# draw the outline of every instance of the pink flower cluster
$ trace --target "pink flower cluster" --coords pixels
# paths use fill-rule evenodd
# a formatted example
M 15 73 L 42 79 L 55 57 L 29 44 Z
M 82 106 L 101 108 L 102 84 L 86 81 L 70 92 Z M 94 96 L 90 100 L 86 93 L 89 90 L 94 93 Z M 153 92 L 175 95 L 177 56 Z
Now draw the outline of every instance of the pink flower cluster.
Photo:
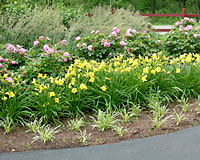
M 101 32 L 99 30 L 95 31 L 94 30 L 89 33 L 93 34 L 97 34 Z
M 112 31 L 111 35 L 115 36 L 119 35 L 117 34 L 120 33 L 120 29 L 119 29 L 116 27 L 114 27 Z
M 194 34 L 194 38 L 199 38 L 200 36 L 200 34 Z
M 132 36 L 132 34 L 136 34 L 136 30 L 135 29 L 127 29 L 126 36 Z M 132 33 L 132 34 L 131 33 Z
M 9 77 L 5 79 L 7 81 L 12 84 L 13 80 L 11 77 Z
M 49 55 L 52 53 L 57 53 L 57 50 L 50 48 L 48 44 L 46 44 L 43 46 L 43 50 Z
M 179 28 L 179 32 L 186 31 L 188 31 L 194 28 L 192 27 L 194 26 L 188 25 L 186 27 L 180 26 Z
M 89 51 L 92 51 L 93 50 L 93 46 L 91 45 L 89 45 L 88 48 Z
M 176 28 L 178 26 L 184 25 L 186 23 L 187 24 L 191 24 L 195 23 L 195 20 L 191 18 L 186 17 L 180 21 L 177 21 L 175 24 Z
M 33 46 L 38 46 L 40 42 L 40 40 L 44 40 L 45 38 L 44 36 L 40 36 L 39 39 L 39 40 L 34 41 Z M 51 38 L 47 37 L 46 36 L 46 40 L 50 41 L 50 39 Z

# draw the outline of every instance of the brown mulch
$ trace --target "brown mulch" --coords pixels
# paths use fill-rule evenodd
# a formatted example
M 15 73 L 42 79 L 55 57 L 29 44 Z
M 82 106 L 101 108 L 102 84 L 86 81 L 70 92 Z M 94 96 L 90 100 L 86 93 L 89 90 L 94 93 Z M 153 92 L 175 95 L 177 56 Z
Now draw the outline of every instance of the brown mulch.
M 159 129 L 155 129 L 152 125 L 151 119 L 152 115 L 144 111 L 141 114 L 137 123 L 136 120 L 134 120 L 126 124 L 124 123 L 121 125 L 129 130 L 121 137 L 116 134 L 111 128 L 101 133 L 97 128 L 92 128 L 92 122 L 85 127 L 81 128 L 82 131 L 86 129 L 87 135 L 91 133 L 90 139 L 88 141 L 88 145 L 96 145 L 113 143 L 117 142 L 124 141 L 153 136 L 157 135 L 170 133 L 181 129 L 188 128 L 195 126 L 200 125 L 200 115 L 197 115 L 196 108 L 197 104 L 195 100 L 190 101 L 191 105 L 188 112 L 185 113 L 185 119 L 180 125 L 176 126 L 176 121 L 171 118 L 168 119 Z M 34 135 L 34 133 L 26 132 L 29 129 L 21 126 L 17 126 L 10 134 L 5 134 L 3 129 L 0 127 L 0 152 L 18 152 L 34 150 L 54 149 L 63 148 L 69 148 L 80 147 L 84 146 L 78 141 L 81 141 L 77 138 L 80 137 L 80 132 L 72 131 L 66 125 L 60 132 L 56 134 L 53 142 L 49 142 L 43 143 L 42 141 L 38 140 L 32 143 Z M 168 114 L 169 115 L 175 116 L 172 108 L 176 105 L 174 104 L 168 107 L 170 110 Z M 67 124 L 67 119 L 66 121 L 63 120 L 63 124 Z M 181 108 L 177 108 L 177 111 L 181 112 Z M 92 120 L 88 118 L 88 122 Z

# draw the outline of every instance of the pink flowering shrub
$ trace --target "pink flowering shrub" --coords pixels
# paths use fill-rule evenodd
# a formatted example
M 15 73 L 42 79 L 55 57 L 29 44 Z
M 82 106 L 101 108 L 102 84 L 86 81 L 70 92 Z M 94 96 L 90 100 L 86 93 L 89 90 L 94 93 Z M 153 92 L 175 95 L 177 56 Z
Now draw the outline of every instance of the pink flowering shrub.
M 168 33 L 167 33 L 165 38 L 162 43 L 163 43 L 163 50 L 167 51 L 170 54 L 175 54 L 194 53 L 200 53 L 200 27 L 197 26 L 197 24 L 194 19 L 191 19 L 186 17 L 180 21 L 176 22 L 175 25 L 174 29 L 173 29 Z
M 0 73 L 4 73 L 3 74 L 16 71 L 20 74 L 21 74 L 25 77 L 29 77 L 29 80 L 30 79 L 36 76 L 40 72 L 51 76 L 55 76 L 59 74 L 64 74 L 66 71 L 67 66 L 71 63 L 71 55 L 66 49 L 67 42 L 68 41 L 64 40 L 58 42 L 54 45 L 50 43 L 49 37 L 40 36 L 37 40 L 34 41 L 33 46 L 33 47 L 29 49 L 25 49 L 22 47 L 18 45 L 9 44 L 5 45 L 0 45 Z
M 6 45 L 0 45 L 0 74 L 1 72 L 5 72 L 5 73 L 9 70 L 15 70 L 15 71 L 20 68 L 20 66 L 26 65 L 25 64 L 28 56 L 27 51 L 27 50 L 23 48 L 23 47 L 19 45 L 8 44 Z
M 102 60 L 103 59 L 110 58 L 120 54 L 126 54 L 127 56 L 132 55 L 138 56 L 139 54 L 143 55 L 148 54 L 159 51 L 161 47 L 161 44 L 157 43 L 152 38 L 152 34 L 145 31 L 141 32 L 137 32 L 137 31 L 133 29 L 129 29 L 125 31 L 121 31 L 118 27 L 114 27 L 110 34 L 105 34 L 93 31 L 91 33 L 89 36 L 84 36 L 77 38 L 76 38 L 75 42 L 77 47 L 75 52 L 77 57 L 88 59 L 94 59 L 98 61 Z
M 33 46 L 30 50 L 30 59 L 29 59 L 31 63 L 27 64 L 24 68 L 21 69 L 25 76 L 30 77 L 30 76 L 33 77 L 37 75 L 38 73 L 42 73 L 53 76 L 54 77 L 60 74 L 64 74 L 68 65 L 71 63 L 71 56 L 66 49 L 67 41 L 65 40 L 60 41 L 55 44 L 54 45 L 50 43 L 49 39 L 50 38 L 41 36 L 35 41 L 34 42 Z

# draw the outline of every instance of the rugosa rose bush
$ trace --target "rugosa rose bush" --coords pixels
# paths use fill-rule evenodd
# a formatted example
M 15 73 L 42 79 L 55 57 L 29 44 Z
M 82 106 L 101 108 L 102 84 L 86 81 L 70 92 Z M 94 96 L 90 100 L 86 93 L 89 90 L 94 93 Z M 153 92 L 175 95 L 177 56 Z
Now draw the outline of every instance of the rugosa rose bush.
M 65 72 L 67 67 L 71 62 L 71 56 L 66 49 L 67 40 L 63 40 L 58 42 L 54 45 L 50 43 L 50 38 L 48 37 L 41 36 L 36 40 L 34 41 L 33 46 L 33 47 L 29 49 L 25 49 L 19 45 L 8 44 L 6 45 L 0 45 L 0 72 L 4 74 L 13 72 L 17 72 L 16 71 L 20 74 L 22 74 L 26 77 L 31 78 L 37 76 L 38 72 L 53 76 L 64 73 Z
M 163 50 L 167 51 L 168 53 L 172 55 L 176 54 L 193 53 L 200 53 L 200 26 L 199 28 L 197 21 L 196 23 L 194 19 L 187 18 L 187 17 L 175 23 L 175 25 L 174 29 L 173 29 L 168 33 L 167 33 L 165 38 L 163 42 Z
M 126 54 L 127 56 L 132 55 L 138 56 L 139 54 L 142 55 L 148 55 L 152 53 L 160 51 L 161 45 L 155 41 L 152 37 L 152 33 L 147 32 L 145 31 L 141 32 L 137 32 L 137 31 L 133 29 L 129 29 L 126 31 L 122 31 L 116 27 L 115 26 L 110 34 L 105 34 L 101 33 L 98 31 L 92 31 L 90 35 L 88 36 L 76 37 L 75 42 L 77 47 L 76 52 L 76 56 L 81 57 L 79 58 L 90 59 L 88 60 L 94 59 L 98 61 L 103 60 L 101 59 L 111 58 L 118 55 L 122 54 Z
M 27 50 L 22 47 L 23 46 L 10 44 L 4 45 L 0 44 L 0 73 L 7 73 L 9 69 L 10 70 L 14 70 L 15 71 L 20 68 L 20 66 L 26 65 L 25 64 L 28 56 L 27 51 Z

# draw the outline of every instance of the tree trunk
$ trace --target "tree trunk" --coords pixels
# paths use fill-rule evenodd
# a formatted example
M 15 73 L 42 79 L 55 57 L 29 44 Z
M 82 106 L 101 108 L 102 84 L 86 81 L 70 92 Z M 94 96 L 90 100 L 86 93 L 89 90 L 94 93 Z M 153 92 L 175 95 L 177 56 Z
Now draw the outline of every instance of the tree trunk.
M 179 10 L 181 7 L 181 0 L 179 0 Z
M 196 0 L 195 3 L 197 10 L 197 14 L 200 14 L 200 2 L 197 1 L 199 0 Z
M 48 6 L 48 0 L 46 0 L 46 6 Z
M 152 0 L 152 14 L 155 14 L 156 6 L 156 0 Z
M 50 0 L 50 6 L 54 5 L 53 4 L 53 0 Z
M 186 6 L 186 0 L 183 0 L 183 5 L 185 9 Z

